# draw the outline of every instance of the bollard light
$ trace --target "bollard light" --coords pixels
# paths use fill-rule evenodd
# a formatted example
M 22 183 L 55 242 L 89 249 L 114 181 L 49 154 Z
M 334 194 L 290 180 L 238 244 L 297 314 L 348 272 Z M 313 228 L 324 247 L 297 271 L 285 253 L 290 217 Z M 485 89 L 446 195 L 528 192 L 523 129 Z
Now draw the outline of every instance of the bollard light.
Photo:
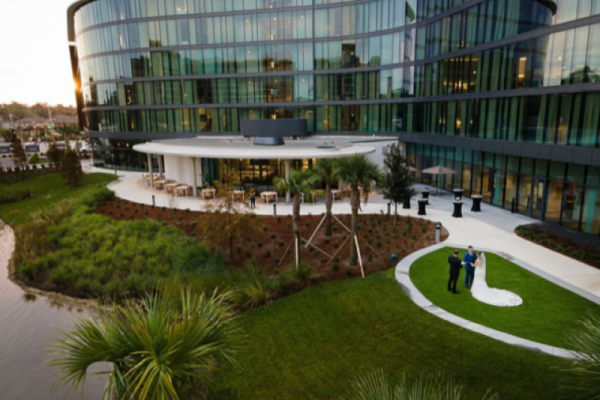
M 388 202 L 387 205 L 387 215 L 390 216 L 391 214 L 391 203 Z
M 436 222 L 435 227 L 435 242 L 436 244 L 440 243 L 441 239 L 441 233 L 442 223 L 440 222 Z
M 273 205 L 273 216 L 276 217 L 277 217 L 277 205 L 275 202 Z
M 152 207 L 155 207 L 155 195 L 152 195 Z

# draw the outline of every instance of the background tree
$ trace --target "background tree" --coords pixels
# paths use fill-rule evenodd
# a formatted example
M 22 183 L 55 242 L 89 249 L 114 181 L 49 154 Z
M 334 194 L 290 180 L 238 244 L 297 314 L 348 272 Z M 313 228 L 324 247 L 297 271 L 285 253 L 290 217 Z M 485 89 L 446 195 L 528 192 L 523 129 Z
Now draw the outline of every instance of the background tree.
M 50 145 L 47 152 L 47 156 L 50 161 L 51 164 L 56 171 L 59 167 L 63 158 L 63 152 L 57 148 L 55 141 L 53 141 Z
M 63 176 L 68 182 L 72 186 L 78 186 L 81 180 L 83 173 L 81 165 L 79 158 L 73 150 L 69 149 L 65 152 L 61 172 Z
M 15 136 L 14 132 L 10 129 L 6 129 L 0 128 L 0 137 L 6 142 L 12 142 Z
M 317 175 L 312 170 L 306 169 L 308 170 L 295 170 L 290 173 L 288 180 L 277 176 L 274 181 L 276 189 L 280 194 L 289 191 L 293 197 L 293 229 L 294 235 L 295 263 L 296 269 L 298 269 L 301 262 L 300 255 L 300 242 L 301 238 L 300 233 L 300 211 L 302 195 L 306 196 L 310 196 L 319 179 Z
M 123 307 L 118 307 L 112 312 L 100 313 L 98 318 L 81 319 L 55 346 L 57 356 L 50 364 L 58 369 L 60 383 L 77 388 L 83 386 L 89 368 L 96 363 L 109 363 L 111 367 L 105 372 L 109 377 L 104 395 L 106 399 L 180 400 L 184 384 L 207 384 L 211 372 L 217 369 L 224 361 L 232 363 L 237 339 L 237 331 L 230 306 L 230 297 L 228 293 L 210 296 L 193 294 L 189 291 L 181 291 L 181 295 L 174 299 L 164 296 L 151 295 L 143 302 L 132 302 Z
M 406 200 L 411 198 L 414 194 L 411 184 L 412 183 L 409 170 L 399 144 L 394 144 L 389 147 L 389 151 L 384 160 L 384 173 L 381 185 L 384 198 L 391 201 L 394 205 L 394 217 L 393 224 L 396 225 L 397 221 L 397 208 L 399 203 L 402 203 Z
M 65 141 L 67 148 L 70 148 L 70 140 L 73 139 L 77 142 L 75 148 L 78 154 L 79 148 L 78 144 L 80 136 L 80 131 L 78 125 L 74 125 L 66 125 L 58 127 L 57 130 L 62 136 Z
M 353 240 L 357 240 L 358 224 L 358 214 L 360 199 L 360 187 L 365 188 L 369 187 L 373 182 L 378 183 L 381 179 L 381 173 L 377 165 L 370 161 L 363 155 L 355 155 L 354 157 L 339 159 L 337 163 L 337 176 L 349 186 L 351 191 L 350 200 L 352 213 L 351 218 L 351 234 Z M 351 266 L 356 266 L 358 261 L 358 255 L 355 243 L 351 246 L 350 263 Z
M 336 166 L 335 167 L 336 159 L 320 159 L 315 166 L 315 172 L 319 177 L 321 182 L 325 184 L 326 188 L 325 203 L 326 208 L 325 231 L 325 235 L 329 237 L 332 235 L 332 206 L 333 202 L 332 189 L 332 185 L 338 181 Z
M 21 168 L 27 164 L 27 156 L 21 142 L 20 138 L 15 137 L 12 142 L 12 150 L 14 161 L 16 167 Z
M 207 206 L 207 211 L 224 216 L 224 225 L 223 219 L 219 217 L 219 221 L 217 226 L 215 219 L 208 216 L 202 219 L 202 229 L 204 233 L 205 241 L 216 247 L 220 246 L 226 241 L 229 249 L 229 258 L 233 261 L 235 255 L 234 252 L 235 243 L 240 240 L 251 240 L 256 232 L 260 229 L 258 219 L 251 217 L 248 204 L 239 196 L 234 195 L 234 190 L 238 189 L 240 184 L 238 174 L 234 171 L 221 171 L 221 179 L 215 182 L 216 192 L 215 199 L 209 202 Z

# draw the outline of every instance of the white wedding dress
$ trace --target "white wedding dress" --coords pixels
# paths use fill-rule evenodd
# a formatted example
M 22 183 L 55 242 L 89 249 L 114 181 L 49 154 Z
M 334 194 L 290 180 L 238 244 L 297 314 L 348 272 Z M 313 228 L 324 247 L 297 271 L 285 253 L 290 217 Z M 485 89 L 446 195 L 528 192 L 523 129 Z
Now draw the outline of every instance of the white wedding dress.
M 481 262 L 481 266 L 475 268 L 475 277 L 471 289 L 471 293 L 476 300 L 495 306 L 508 307 L 518 306 L 522 304 L 522 300 L 521 297 L 509 291 L 495 288 L 489 288 L 486 282 L 486 261 L 485 254 L 482 253 L 480 257 Z

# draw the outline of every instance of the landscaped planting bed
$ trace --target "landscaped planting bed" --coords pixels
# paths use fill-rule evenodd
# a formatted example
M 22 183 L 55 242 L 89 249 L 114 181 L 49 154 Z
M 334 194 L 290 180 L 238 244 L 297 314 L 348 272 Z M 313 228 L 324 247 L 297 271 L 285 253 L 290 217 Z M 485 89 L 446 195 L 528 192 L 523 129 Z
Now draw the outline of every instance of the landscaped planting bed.
M 434 243 L 434 224 L 424 219 L 399 217 L 397 225 L 393 227 L 393 218 L 383 215 L 360 215 L 359 220 L 359 232 L 361 252 L 366 273 L 383 270 L 395 266 L 400 259 L 411 253 Z M 239 240 L 234 243 L 234 259 L 229 258 L 229 245 L 226 240 L 218 246 L 227 265 L 234 268 L 255 262 L 269 274 L 276 274 L 294 262 L 293 245 L 282 260 L 284 254 L 293 237 L 292 226 L 292 218 L 288 216 L 258 216 L 253 214 L 248 216 L 252 230 L 248 238 Z M 126 220 L 155 219 L 180 228 L 189 236 L 195 237 L 204 242 L 209 234 L 223 225 L 226 217 L 222 214 L 204 213 L 138 204 L 116 198 L 99 204 L 96 212 L 117 220 Z M 301 258 L 303 263 L 310 264 L 322 280 L 340 279 L 360 275 L 360 267 L 350 267 L 348 263 L 350 250 L 349 232 L 339 223 L 334 220 L 332 237 L 326 237 L 322 226 L 311 242 L 317 247 L 306 247 L 306 242 L 301 247 Z M 301 216 L 301 237 L 308 240 L 322 219 L 321 215 Z M 339 215 L 339 219 L 346 227 L 350 227 L 351 215 Z M 448 235 L 444 229 L 442 240 Z
M 517 227 L 515 231 L 517 235 L 535 243 L 585 263 L 596 268 L 600 268 L 600 251 L 582 246 L 554 233 L 549 230 L 544 230 L 540 225 L 534 224 Z

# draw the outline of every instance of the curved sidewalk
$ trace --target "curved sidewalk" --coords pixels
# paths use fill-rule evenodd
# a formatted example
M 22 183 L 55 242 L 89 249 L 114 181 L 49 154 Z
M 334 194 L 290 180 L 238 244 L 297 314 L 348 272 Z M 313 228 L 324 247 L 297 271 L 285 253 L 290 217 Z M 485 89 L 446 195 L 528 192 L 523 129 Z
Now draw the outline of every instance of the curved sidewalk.
M 420 292 L 412 282 L 410 278 L 409 271 L 412 264 L 418 259 L 425 255 L 445 247 L 458 247 L 454 245 L 444 242 L 439 244 L 422 249 L 407 256 L 397 265 L 395 272 L 396 279 L 402 288 L 413 302 L 428 312 L 461 327 L 487 336 L 492 338 L 512 345 L 526 348 L 530 350 L 569 359 L 576 359 L 579 357 L 577 353 L 569 350 L 540 343 L 525 339 L 475 323 L 450 313 L 432 303 Z M 600 299 L 587 293 L 581 293 L 581 291 L 563 282 L 542 274 L 534 267 L 521 261 L 511 258 L 512 262 L 558 285 L 585 297 L 594 302 L 600 305 Z M 484 252 L 489 250 L 482 249 Z

